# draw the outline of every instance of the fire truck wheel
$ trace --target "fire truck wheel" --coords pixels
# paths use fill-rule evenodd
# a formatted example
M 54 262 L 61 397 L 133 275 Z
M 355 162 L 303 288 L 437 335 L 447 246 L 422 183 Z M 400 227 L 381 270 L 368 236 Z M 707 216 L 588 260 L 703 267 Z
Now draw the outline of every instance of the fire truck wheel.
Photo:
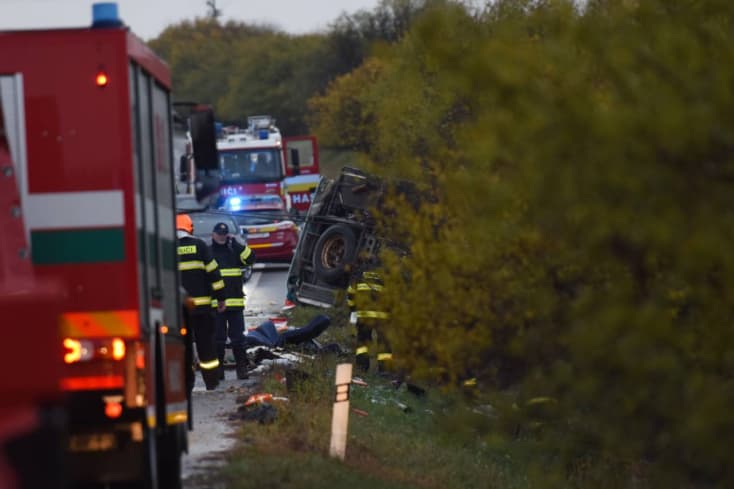
M 334 224 L 325 230 L 321 235 L 317 241 L 314 248 L 313 258 L 314 266 L 317 276 L 329 284 L 336 285 L 343 281 L 345 277 L 345 266 L 351 264 L 356 257 L 357 239 L 354 232 L 351 227 L 345 224 Z
M 181 473 L 182 468 L 181 463 L 181 455 L 182 451 L 181 436 L 178 427 L 169 427 L 163 435 L 158 439 L 158 476 L 160 489 L 180 489 L 183 487 Z

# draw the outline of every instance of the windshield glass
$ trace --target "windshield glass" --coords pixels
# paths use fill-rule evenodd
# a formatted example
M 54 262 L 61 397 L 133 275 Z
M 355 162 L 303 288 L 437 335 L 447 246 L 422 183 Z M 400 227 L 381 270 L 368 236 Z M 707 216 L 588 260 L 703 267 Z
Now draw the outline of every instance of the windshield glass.
M 191 216 L 194 228 L 194 235 L 199 236 L 210 236 L 215 225 L 220 222 L 226 223 L 229 229 L 230 234 L 234 235 L 238 234 L 238 230 L 231 218 L 226 216 L 213 214 L 193 214 L 192 212 Z
M 244 211 L 234 214 L 235 218 L 239 223 L 240 225 L 247 226 L 257 226 L 281 221 L 289 219 L 288 215 L 285 211 L 277 209 L 264 209 L 260 210 L 256 210 Z
M 276 149 L 248 149 L 246 150 L 219 150 L 219 157 L 222 180 L 226 182 L 249 183 L 256 183 L 280 181 L 282 178 L 280 150 Z

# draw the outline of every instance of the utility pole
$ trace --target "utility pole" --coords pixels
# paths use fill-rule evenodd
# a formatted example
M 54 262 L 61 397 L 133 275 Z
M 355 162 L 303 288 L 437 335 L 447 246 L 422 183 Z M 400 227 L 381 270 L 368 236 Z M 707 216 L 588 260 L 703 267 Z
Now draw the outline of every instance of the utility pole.
M 222 13 L 221 9 L 217 8 L 216 4 L 216 0 L 206 0 L 206 4 L 209 9 L 208 13 L 207 11 L 207 16 L 212 19 L 217 20 L 220 16 L 221 18 Z

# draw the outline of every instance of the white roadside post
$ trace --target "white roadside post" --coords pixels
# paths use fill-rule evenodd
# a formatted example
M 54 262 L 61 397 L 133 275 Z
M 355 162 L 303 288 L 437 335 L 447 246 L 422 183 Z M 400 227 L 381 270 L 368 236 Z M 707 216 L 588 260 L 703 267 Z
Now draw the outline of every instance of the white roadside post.
M 348 426 L 349 406 L 349 390 L 351 382 L 352 372 L 352 364 L 348 363 L 338 364 L 336 370 L 336 394 L 333 409 L 332 428 L 330 448 L 330 456 L 344 460 L 345 456 Z

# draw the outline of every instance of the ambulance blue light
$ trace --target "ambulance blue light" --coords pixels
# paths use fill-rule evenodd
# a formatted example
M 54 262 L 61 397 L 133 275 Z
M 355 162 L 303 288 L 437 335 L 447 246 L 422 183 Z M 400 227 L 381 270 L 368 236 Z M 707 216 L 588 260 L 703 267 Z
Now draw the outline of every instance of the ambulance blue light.
M 231 211 L 237 211 L 241 209 L 242 201 L 243 200 L 239 197 L 234 196 L 236 197 L 230 197 L 228 201 L 229 207 Z
M 119 17 L 117 3 L 113 2 L 101 2 L 92 4 L 93 13 L 92 14 L 93 19 L 92 24 L 92 28 L 122 27 L 123 23 Z
M 269 135 L 269 131 L 266 129 L 261 129 L 258 134 L 259 134 L 259 139 L 264 140 L 268 139 Z

